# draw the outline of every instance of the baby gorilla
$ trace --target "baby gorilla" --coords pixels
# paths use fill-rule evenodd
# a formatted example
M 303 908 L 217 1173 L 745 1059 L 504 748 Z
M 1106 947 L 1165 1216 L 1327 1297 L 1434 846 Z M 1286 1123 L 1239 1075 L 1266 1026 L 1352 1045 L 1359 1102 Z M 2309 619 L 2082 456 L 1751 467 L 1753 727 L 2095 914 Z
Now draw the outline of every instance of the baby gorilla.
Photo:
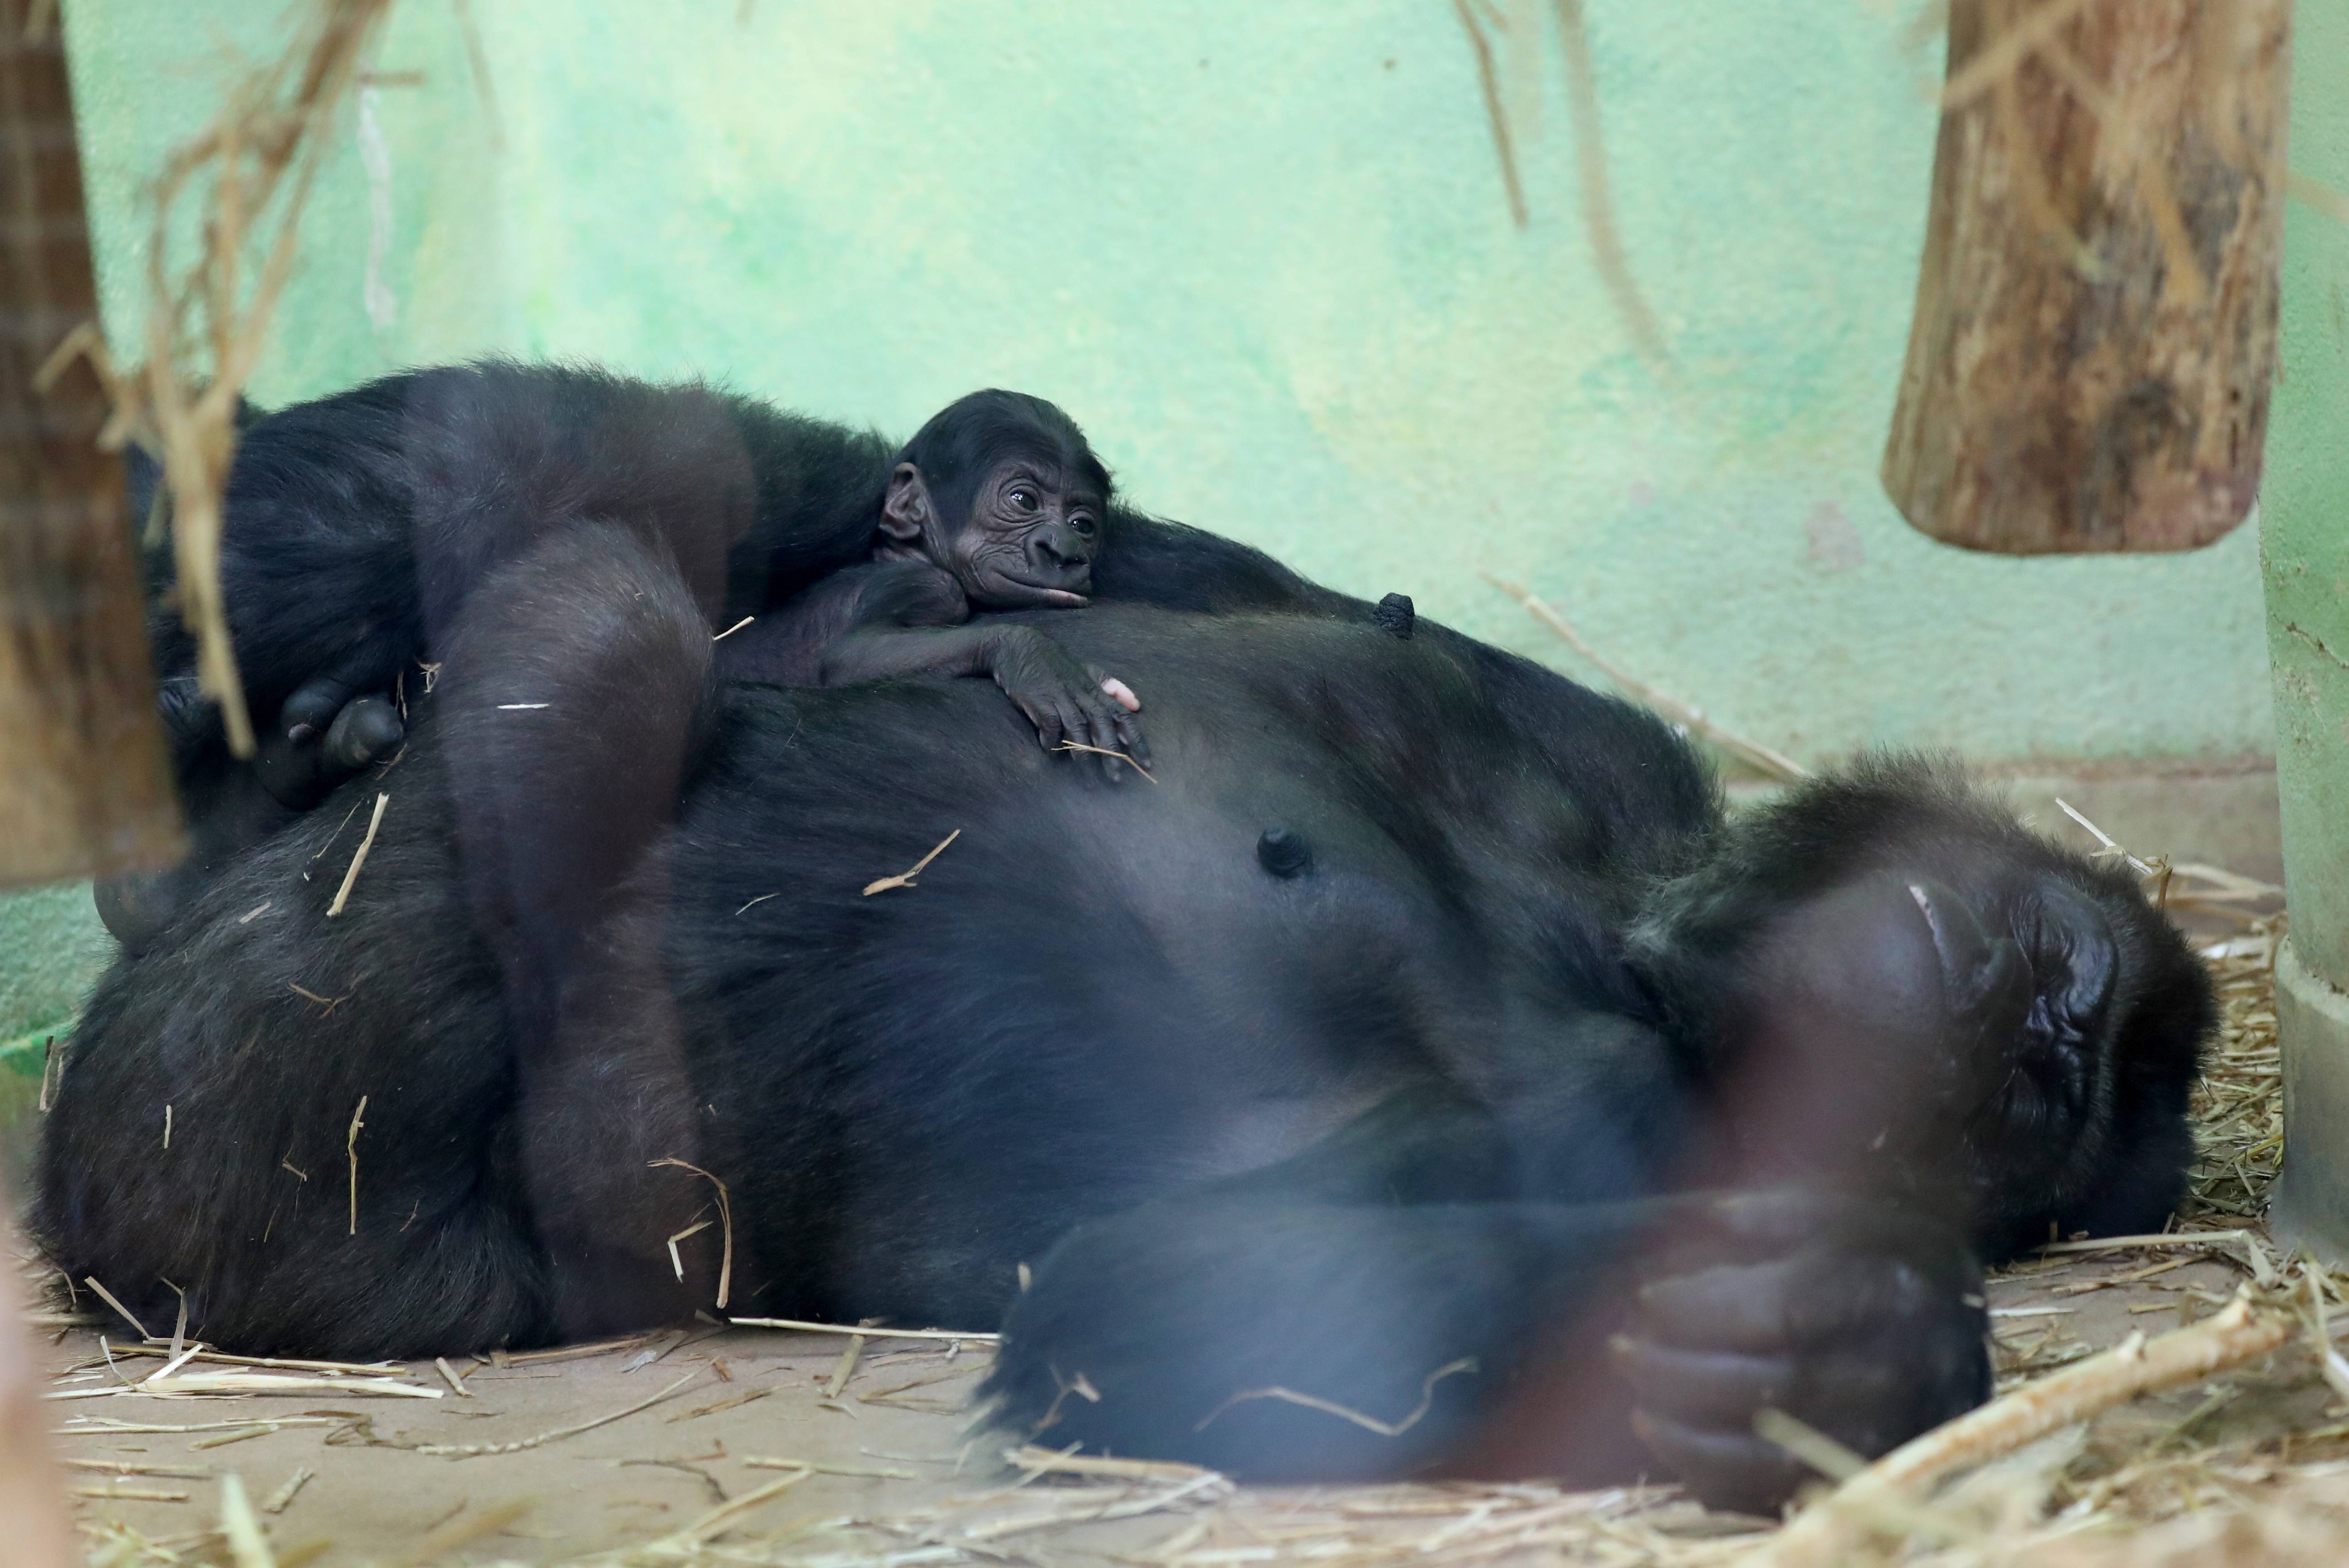
M 156 623 L 163 709 L 195 847 L 181 867 L 102 881 L 96 900 L 109 929 L 135 954 L 235 855 L 312 804 L 350 770 L 398 755 L 407 681 L 443 670 L 481 691 L 505 729 L 557 699 L 607 706 L 596 754 L 570 759 L 600 774 L 643 773 L 647 788 L 673 792 L 709 674 L 709 638 L 719 635 L 726 676 L 810 686 L 927 674 L 991 676 L 1035 726 L 1047 748 L 1081 752 L 1113 782 L 1148 758 L 1131 689 L 1084 665 L 1033 626 L 968 626 L 971 612 L 1085 604 L 1112 495 L 1109 477 L 1072 419 L 1045 400 L 993 389 L 957 400 L 895 453 L 875 437 L 694 387 L 660 387 L 572 368 L 493 363 L 410 373 L 249 421 L 228 486 L 222 579 L 245 686 L 264 736 L 251 768 L 228 757 L 217 712 L 195 692 L 192 647 L 172 616 Z M 570 608 L 626 645 L 631 605 L 642 613 L 646 582 L 614 581 L 609 563 L 624 557 L 673 583 L 689 607 L 678 625 L 701 626 L 702 654 L 664 671 L 696 670 L 675 712 L 661 712 L 618 673 L 594 686 L 518 648 L 458 660 L 450 653 L 486 624 L 535 624 L 551 571 L 582 549 L 617 603 Z M 484 795 L 551 774 L 523 736 L 486 735 Z M 628 541 L 607 550 L 588 538 L 610 529 Z
M 1075 426 L 1056 406 L 1023 395 L 989 390 L 965 397 L 931 419 L 908 445 L 883 499 L 873 561 L 827 578 L 726 642 L 719 651 L 719 673 L 730 678 L 825 687 L 912 675 L 990 676 L 1035 727 L 1046 748 L 1096 754 L 1112 783 L 1123 778 L 1121 758 L 1144 767 L 1149 755 L 1135 717 L 1141 704 L 1125 685 L 1083 665 L 1046 634 L 1023 624 L 967 625 L 973 610 L 1085 605 L 1111 481 Z
M 990 676 L 1033 724 L 1047 749 L 1093 753 L 1112 783 L 1123 780 L 1123 758 L 1146 763 L 1137 699 L 1124 684 L 1088 669 L 1043 633 L 1029 626 L 968 627 L 972 612 L 1085 605 L 1112 483 L 1077 425 L 1054 404 L 1022 394 L 991 388 L 964 397 L 933 417 L 901 451 L 882 498 L 869 562 L 821 581 L 767 616 L 750 617 L 719 666 L 726 677 L 824 686 L 922 675 Z M 279 716 L 294 754 L 276 747 L 262 767 L 273 792 L 292 804 L 319 793 L 318 785 L 395 750 L 403 730 L 388 692 L 347 700 L 347 686 L 330 675 L 307 682 L 289 696 Z

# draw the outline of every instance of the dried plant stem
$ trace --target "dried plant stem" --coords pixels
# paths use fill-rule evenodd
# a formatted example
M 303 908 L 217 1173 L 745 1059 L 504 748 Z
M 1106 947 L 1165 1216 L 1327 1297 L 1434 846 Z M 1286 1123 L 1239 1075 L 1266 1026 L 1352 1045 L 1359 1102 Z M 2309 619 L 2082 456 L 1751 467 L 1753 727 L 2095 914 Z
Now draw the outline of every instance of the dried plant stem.
M 1423 1381 L 1421 1398 L 1415 1407 L 1397 1421 L 1386 1422 L 1327 1399 L 1278 1387 L 1242 1391 L 1230 1397 L 1197 1423 L 1194 1430 L 1202 1430 L 1232 1406 L 1247 1401 L 1273 1399 L 1329 1414 L 1381 1436 L 1395 1438 L 1417 1424 L 1431 1409 L 1435 1385 L 1452 1376 L 1477 1371 L 1477 1361 L 1472 1357 L 1453 1361 L 1431 1372 Z
M 674 1394 L 699 1375 L 689 1372 L 651 1396 L 626 1408 L 590 1420 L 507 1443 L 457 1445 L 431 1444 L 419 1445 L 409 1451 L 439 1457 L 465 1458 L 519 1452 L 602 1427 L 649 1408 Z
M 364 1127 L 363 1117 L 369 1097 L 363 1094 L 357 1102 L 347 1133 L 347 1151 L 349 1179 L 349 1234 L 355 1236 L 357 1215 L 357 1188 L 358 1171 L 356 1146 L 357 1136 Z
M 1702 711 L 1638 679 L 1600 655 L 1555 610 L 1521 585 L 1485 573 L 1485 581 L 1523 605 L 1535 619 L 1563 640 L 1627 695 L 1768 776 L 1789 783 L 1812 778 L 1809 769 L 1780 752 L 1731 733 L 1704 717 Z
M 158 181 L 148 258 L 149 304 L 142 366 L 109 429 L 107 440 L 118 446 L 137 431 L 160 455 L 171 500 L 179 612 L 196 638 L 199 687 L 219 703 L 232 751 L 251 757 L 255 744 L 226 624 L 219 573 L 222 496 L 234 451 L 238 398 L 254 369 L 293 263 L 301 217 L 328 143 L 326 129 L 391 0 L 314 0 L 311 15 L 288 52 L 237 84 L 212 124 L 173 154 Z M 171 240 L 182 195 L 208 171 L 199 222 L 202 253 L 182 274 L 173 276 Z M 248 242 L 265 232 L 261 260 L 247 283 Z
M 1669 374 L 1671 366 L 1660 327 L 1630 268 L 1612 207 L 1599 109 L 1597 79 L 1581 0 L 1553 0 L 1564 51 L 1569 111 L 1573 121 L 1582 212 L 1595 264 L 1639 353 L 1655 371 Z
M 1868 1532 L 1868 1519 L 1884 1517 L 1961 1470 L 1972 1469 L 2137 1397 L 2200 1380 L 2273 1351 L 2291 1338 L 2294 1326 L 2290 1315 L 2255 1305 L 2248 1288 L 2216 1316 L 2147 1341 L 2133 1335 L 2129 1341 L 2009 1393 L 1897 1449 L 1806 1511 L 1748 1561 L 1755 1568 L 1825 1568 L 1850 1561 L 1857 1537 Z
M 378 793 L 367 831 L 326 913 L 327 919 L 336 917 L 342 913 L 356 880 L 369 853 L 388 806 L 388 794 Z
M 248 1499 L 240 1477 L 232 1471 L 222 1477 L 220 1510 L 221 1528 L 235 1568 L 275 1568 L 274 1560 L 261 1524 Z
M 1521 231 L 1528 226 L 1529 217 L 1520 181 L 1512 137 L 1500 91 L 1491 46 L 1467 0 L 1453 0 L 1454 10 L 1470 41 L 1512 220 Z
M 729 1317 L 730 1326 L 772 1328 L 792 1331 L 854 1336 L 873 1339 L 906 1339 L 955 1342 L 975 1346 L 990 1346 L 999 1343 L 1000 1334 L 989 1332 L 961 1332 L 933 1329 L 895 1329 L 869 1326 L 850 1326 L 778 1318 L 758 1317 Z
M 93 1276 L 84 1278 L 84 1283 L 88 1286 L 119 1315 L 139 1331 L 142 1338 L 150 1339 L 153 1337 L 139 1320 L 104 1286 Z
M 915 879 L 953 842 L 958 838 L 962 830 L 957 828 L 905 873 L 879 879 L 863 888 L 863 896 L 869 897 L 882 892 L 898 888 L 910 888 L 917 885 Z
M 678 1168 L 701 1177 L 710 1182 L 716 1191 L 722 1233 L 721 1267 L 715 1297 L 715 1305 L 720 1312 L 727 1306 L 730 1294 L 731 1267 L 734 1251 L 730 1217 L 730 1197 L 726 1184 L 708 1171 L 675 1157 L 665 1157 L 649 1162 L 648 1168 Z M 675 1241 L 694 1233 L 689 1229 L 670 1239 L 671 1256 L 676 1259 Z

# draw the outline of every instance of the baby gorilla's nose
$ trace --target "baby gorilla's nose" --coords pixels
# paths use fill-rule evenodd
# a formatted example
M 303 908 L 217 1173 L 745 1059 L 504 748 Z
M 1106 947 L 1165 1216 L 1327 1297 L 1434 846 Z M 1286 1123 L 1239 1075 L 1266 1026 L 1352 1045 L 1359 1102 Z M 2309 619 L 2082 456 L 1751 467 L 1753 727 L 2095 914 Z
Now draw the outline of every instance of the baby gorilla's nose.
M 1062 576 L 1090 570 L 1091 550 L 1078 534 L 1065 524 L 1050 522 L 1038 528 L 1030 535 L 1028 552 L 1032 565 L 1047 575 Z

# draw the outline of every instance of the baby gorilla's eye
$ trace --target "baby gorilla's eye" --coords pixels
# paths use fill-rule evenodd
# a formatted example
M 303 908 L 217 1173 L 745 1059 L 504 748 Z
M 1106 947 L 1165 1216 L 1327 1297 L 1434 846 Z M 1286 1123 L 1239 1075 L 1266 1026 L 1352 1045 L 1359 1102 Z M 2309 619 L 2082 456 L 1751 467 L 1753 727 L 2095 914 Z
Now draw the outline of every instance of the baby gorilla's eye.
M 1097 532 L 1097 524 L 1092 517 L 1081 513 L 1071 516 L 1069 520 L 1069 524 L 1073 531 L 1081 537 L 1090 538 Z
M 1014 506 L 1022 511 L 1035 511 L 1039 504 L 1036 491 L 1026 486 L 1015 486 L 1007 492 L 1007 497 Z

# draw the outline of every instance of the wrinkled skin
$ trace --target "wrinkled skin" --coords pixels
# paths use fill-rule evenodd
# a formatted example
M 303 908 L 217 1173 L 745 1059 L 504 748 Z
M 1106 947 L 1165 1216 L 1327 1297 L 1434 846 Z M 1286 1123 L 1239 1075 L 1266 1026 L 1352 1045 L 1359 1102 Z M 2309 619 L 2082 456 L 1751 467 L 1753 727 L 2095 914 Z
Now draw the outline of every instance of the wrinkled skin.
M 1071 655 L 1150 692 L 1157 785 L 1115 789 L 1038 753 L 1021 719 L 970 681 L 903 681 L 819 691 L 698 685 L 709 645 L 690 594 L 644 594 L 627 541 L 587 534 L 515 589 L 543 620 L 481 629 L 553 681 L 551 756 L 648 676 L 709 696 L 678 742 L 677 811 L 564 766 L 520 799 L 616 830 L 612 864 L 564 868 L 562 1028 L 533 1044 L 511 1023 L 499 935 L 456 828 L 467 799 L 451 737 L 484 720 L 460 689 L 418 703 L 389 815 L 347 913 L 324 919 L 340 798 L 232 860 L 193 907 L 103 980 L 73 1046 L 42 1153 L 38 1223 L 57 1261 L 160 1316 L 176 1282 L 209 1339 L 242 1349 L 357 1356 L 443 1354 L 664 1321 L 712 1305 L 719 1238 L 692 1237 L 679 1284 L 663 1245 L 708 1200 L 707 1183 L 654 1160 L 688 1158 L 730 1187 L 736 1312 L 1004 1328 L 988 1408 L 1008 1431 L 1267 1477 L 1676 1473 L 1715 1503 L 1766 1508 L 1795 1474 L 1752 1424 L 1766 1405 L 1873 1454 L 1980 1400 L 1989 1385 L 1978 1271 L 2049 1231 L 2156 1229 L 2183 1182 L 2186 1091 L 2211 1007 L 2199 965 L 2122 875 L 2050 848 L 1943 769 L 1866 762 L 1733 824 L 1687 748 L 1654 718 L 1433 625 L 1312 589 L 1236 546 L 1121 515 L 1098 562 L 1146 568 L 1169 610 L 1106 603 L 1043 614 Z M 338 1155 L 358 1095 L 370 1094 L 357 1233 L 276 1167 Z M 170 1100 L 181 1128 L 169 1154 L 124 1162 Z M 864 896 L 960 830 L 912 886 Z M 328 1016 L 286 991 L 364 996 Z

